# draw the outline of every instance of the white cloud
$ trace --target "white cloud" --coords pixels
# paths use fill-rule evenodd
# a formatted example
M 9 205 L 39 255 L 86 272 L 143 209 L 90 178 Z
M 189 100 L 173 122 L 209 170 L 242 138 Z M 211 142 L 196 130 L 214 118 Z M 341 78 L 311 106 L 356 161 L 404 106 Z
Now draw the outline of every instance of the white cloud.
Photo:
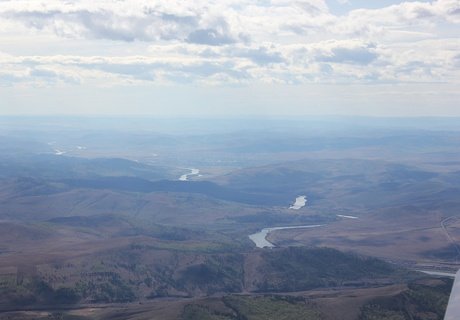
M 26 84 L 31 85 L 90 84 L 177 83 L 227 84 L 274 83 L 296 84 L 309 83 L 341 83 L 458 82 L 460 46 L 458 37 L 452 39 L 452 32 L 460 23 L 460 0 L 441 0 L 429 2 L 404 2 L 379 9 L 358 9 L 341 16 L 333 15 L 324 0 L 281 0 L 261 1 L 239 0 L 186 1 L 108 0 L 95 1 L 83 0 L 64 1 L 52 0 L 0 0 L 0 51 L 0 82 L 4 85 Z

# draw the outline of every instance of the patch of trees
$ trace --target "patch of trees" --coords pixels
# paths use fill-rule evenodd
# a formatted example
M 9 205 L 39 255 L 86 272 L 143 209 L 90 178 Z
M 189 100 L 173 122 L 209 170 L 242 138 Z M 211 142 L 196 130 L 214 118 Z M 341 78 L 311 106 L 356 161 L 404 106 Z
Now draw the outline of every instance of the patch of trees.
M 289 291 L 300 291 L 320 287 L 340 286 L 345 285 L 347 281 L 351 281 L 361 279 L 368 279 L 391 276 L 396 273 L 396 269 L 384 261 L 374 258 L 362 257 L 352 254 L 344 253 L 334 249 L 322 248 L 291 247 L 284 249 L 277 249 L 265 252 L 261 255 L 264 261 L 259 268 L 259 272 L 263 275 L 262 279 L 258 285 L 258 291 L 268 292 Z
M 185 306 L 181 318 L 184 320 L 240 320 L 231 314 L 227 314 L 213 310 L 209 307 L 196 304 L 190 304 Z
M 452 286 L 452 280 L 445 279 L 436 284 L 425 284 L 415 281 L 408 284 L 408 289 L 395 296 L 378 298 L 363 306 L 359 320 L 371 320 L 375 319 L 394 320 L 424 320 L 422 319 L 443 320 Z
M 176 287 L 190 291 L 198 289 L 207 293 L 210 294 L 217 292 L 238 292 L 242 290 L 243 272 L 243 256 L 236 254 L 229 254 L 227 255 L 218 255 L 208 256 L 204 262 L 187 267 L 176 282 Z
M 53 289 L 49 284 L 42 280 L 35 279 L 23 286 L 18 286 L 14 288 L 9 288 L 7 295 L 7 299 L 11 305 L 24 306 L 37 304 L 44 305 L 66 305 L 78 303 L 82 298 L 74 288 L 64 287 Z
M 130 302 L 135 300 L 136 296 L 131 287 L 122 280 L 118 274 L 114 273 L 110 273 L 110 276 L 102 279 L 92 279 L 88 281 L 84 282 L 82 281 L 77 284 L 76 289 L 81 293 L 82 297 L 89 299 L 94 302 L 102 302 L 106 303 L 113 302 Z

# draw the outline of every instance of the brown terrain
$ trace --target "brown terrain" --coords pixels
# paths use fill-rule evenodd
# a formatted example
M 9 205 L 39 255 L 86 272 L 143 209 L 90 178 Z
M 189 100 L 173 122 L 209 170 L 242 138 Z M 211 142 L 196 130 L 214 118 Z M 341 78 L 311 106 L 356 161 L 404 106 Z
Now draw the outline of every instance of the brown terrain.
M 181 319 L 185 320 L 288 319 L 358 320 L 379 319 L 442 319 L 450 290 L 451 280 L 425 275 L 415 270 L 455 272 L 460 265 L 460 218 L 459 214 L 460 163 L 446 160 L 458 157 L 459 138 L 453 133 L 418 132 L 391 134 L 385 132 L 369 137 L 362 133 L 356 137 L 312 138 L 258 134 L 250 137 L 245 134 L 178 136 L 162 136 L 151 141 L 139 134 L 123 137 L 123 144 L 95 135 L 86 141 L 87 149 L 73 149 L 64 155 L 52 155 L 44 137 L 34 145 L 34 154 L 16 150 L 13 142 L 5 147 L 0 169 L 0 319 Z M 275 245 L 274 249 L 258 249 L 248 236 L 264 228 L 321 224 L 319 228 L 279 230 L 269 233 L 266 239 Z M 308 205 L 298 210 L 288 209 L 299 195 L 306 195 Z M 187 181 L 177 181 L 193 167 L 200 168 L 200 175 L 191 176 Z M 75 144 L 83 135 L 64 132 L 63 137 Z

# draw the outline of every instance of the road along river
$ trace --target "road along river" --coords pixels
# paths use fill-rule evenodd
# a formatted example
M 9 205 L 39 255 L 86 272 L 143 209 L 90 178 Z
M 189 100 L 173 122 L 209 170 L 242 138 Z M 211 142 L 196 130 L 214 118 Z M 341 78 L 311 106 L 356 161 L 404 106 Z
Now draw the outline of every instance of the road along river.
M 295 229 L 314 228 L 324 226 L 322 225 L 305 225 L 303 226 L 297 226 L 279 227 L 265 228 L 260 231 L 260 232 L 253 234 L 249 235 L 249 237 L 255 244 L 258 248 L 264 248 L 266 247 L 271 248 L 275 247 L 275 245 L 268 241 L 266 238 L 269 233 L 273 231 L 289 229 Z

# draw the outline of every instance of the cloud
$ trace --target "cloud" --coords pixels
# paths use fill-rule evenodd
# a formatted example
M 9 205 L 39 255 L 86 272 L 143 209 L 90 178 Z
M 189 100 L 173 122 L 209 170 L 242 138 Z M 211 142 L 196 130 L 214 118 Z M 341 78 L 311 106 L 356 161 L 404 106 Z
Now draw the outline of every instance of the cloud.
M 120 15 L 119 13 L 102 10 L 95 11 L 83 10 L 78 10 L 67 12 L 55 10 L 48 11 L 30 11 L 8 12 L 1 15 L 5 18 L 10 19 L 23 23 L 26 27 L 37 30 L 51 32 L 61 37 L 74 38 L 104 39 L 129 42 L 137 40 L 142 41 L 146 41 L 169 40 L 182 37 L 196 24 L 193 18 L 187 17 L 176 17 L 164 14 L 160 15 L 145 15 L 140 17 Z
M 440 0 L 428 2 L 402 2 L 398 4 L 378 9 L 359 9 L 351 11 L 345 19 L 340 21 L 337 26 L 343 28 L 348 31 L 355 29 L 364 28 L 367 26 L 372 28 L 395 27 L 412 28 L 415 26 L 422 27 L 429 27 L 434 24 L 438 24 L 446 21 L 456 23 L 460 23 L 460 16 L 458 13 L 460 10 L 460 2 L 456 0 Z M 351 29 L 347 30 L 347 26 Z
M 155 0 L 103 0 L 99 1 L 79 0 L 66 1 L 50 0 L 0 0 L 0 49 L 10 54 L 0 54 L 0 64 L 4 85 L 39 83 L 43 85 L 86 83 L 98 85 L 145 83 L 200 83 L 224 85 L 262 83 L 302 84 L 307 83 L 379 83 L 457 81 L 460 46 L 460 40 L 452 36 L 460 23 L 460 3 L 456 0 L 442 0 L 427 2 L 404 2 L 378 9 L 356 9 L 340 16 L 333 15 L 324 0 L 274 0 L 266 1 L 232 0 L 163 1 Z
M 366 65 L 374 61 L 378 56 L 376 52 L 376 46 L 371 43 L 362 43 L 354 41 L 335 41 L 327 43 L 322 47 L 320 47 L 316 56 L 316 60 L 323 62 L 338 63 L 355 64 Z
M 276 26 L 283 21 L 278 18 L 289 16 L 297 20 L 327 13 L 327 7 L 323 0 L 310 0 L 286 1 L 274 0 L 268 5 L 250 1 L 168 1 L 126 0 L 114 1 L 106 0 L 94 2 L 86 0 L 65 2 L 54 0 L 21 1 L 11 0 L 1 1 L 0 8 L 0 18 L 15 21 L 31 29 L 50 32 L 62 37 L 104 39 L 129 42 L 134 41 L 185 40 L 192 43 L 215 45 L 227 44 L 242 40 L 247 41 L 246 31 L 253 31 L 261 26 Z M 224 16 L 229 17 L 229 22 Z
M 348 15 L 338 17 L 331 13 L 325 1 L 321 0 L 272 0 L 267 2 L 243 0 L 186 1 L 108 0 L 95 1 L 83 0 L 78 1 L 36 0 L 5 0 L 0 2 L 0 19 L 16 22 L 30 29 L 53 33 L 62 37 L 98 39 L 107 39 L 117 41 L 145 41 L 149 42 L 166 41 L 187 41 L 191 43 L 215 45 L 228 44 L 250 39 L 260 40 L 265 36 L 276 37 L 281 32 L 312 35 L 320 33 L 327 36 L 327 32 L 335 34 L 361 35 L 378 32 L 386 27 L 423 26 L 444 21 L 460 23 L 460 3 L 456 0 L 441 0 L 429 2 L 406 2 L 378 9 L 361 9 L 350 11 Z
M 154 42 L 159 41 L 188 41 L 192 43 L 215 45 L 232 43 L 240 40 L 247 41 L 248 39 L 243 32 L 233 32 L 222 13 L 231 8 L 221 7 L 217 3 L 208 5 L 206 1 L 188 2 L 174 2 L 129 0 L 89 2 L 84 0 L 64 2 L 55 0 L 43 1 L 1 1 L 0 6 L 0 20 L 13 21 L 24 26 L 30 30 L 52 33 L 60 37 L 87 39 L 104 39 L 129 42 L 136 41 Z
M 14 74 L 5 72 L 0 72 L 0 87 L 8 87 L 12 86 L 17 83 L 20 82 L 24 81 L 24 77 L 18 76 Z
M 187 42 L 198 44 L 203 44 L 215 46 L 229 44 L 236 42 L 230 35 L 225 32 L 219 31 L 215 29 L 199 29 L 190 33 L 187 38 Z
M 221 53 L 228 57 L 237 57 L 240 59 L 247 59 L 252 62 L 258 65 L 267 65 L 281 63 L 287 62 L 286 61 L 281 52 L 282 48 L 277 48 L 273 45 L 267 44 L 256 47 L 242 47 L 242 46 L 230 48 L 222 51 Z
M 459 68 L 460 68 L 460 54 L 455 55 L 452 59 L 452 61 L 454 65 L 455 66 Z
M 30 75 L 34 77 L 51 78 L 55 78 L 57 77 L 57 73 L 53 71 L 45 69 L 33 69 L 32 71 L 31 69 Z

